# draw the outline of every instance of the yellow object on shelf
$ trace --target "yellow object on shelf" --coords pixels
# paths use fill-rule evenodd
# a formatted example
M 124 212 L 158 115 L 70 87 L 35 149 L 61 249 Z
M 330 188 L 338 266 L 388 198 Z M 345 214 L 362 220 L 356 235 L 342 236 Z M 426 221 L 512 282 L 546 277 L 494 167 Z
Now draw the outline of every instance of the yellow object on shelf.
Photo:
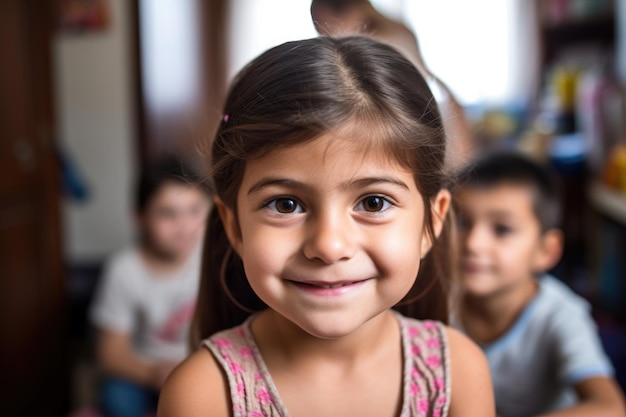
M 620 143 L 614 147 L 611 151 L 607 161 L 607 165 L 602 176 L 603 183 L 612 188 L 626 194 L 626 143 Z
M 580 74 L 578 70 L 566 67 L 557 67 L 552 74 L 552 80 L 554 91 L 558 99 L 561 110 L 572 110 L 575 106 L 577 91 L 577 86 Z

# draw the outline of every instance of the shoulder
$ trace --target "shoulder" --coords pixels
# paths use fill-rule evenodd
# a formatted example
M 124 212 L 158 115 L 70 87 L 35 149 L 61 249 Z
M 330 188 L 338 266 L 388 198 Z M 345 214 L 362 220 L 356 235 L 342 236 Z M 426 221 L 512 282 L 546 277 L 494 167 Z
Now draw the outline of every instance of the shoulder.
M 169 376 L 160 393 L 158 412 L 158 417 L 166 417 L 183 416 L 190 417 L 209 416 L 226 417 L 231 415 L 229 408 L 229 391 L 226 378 L 221 368 L 212 355 L 206 348 L 200 348 L 176 368 L 174 372 Z
M 448 345 L 452 378 L 453 384 L 467 381 L 461 381 L 466 377 L 477 377 L 484 378 L 484 382 L 490 384 L 489 371 L 486 359 L 481 349 L 471 340 L 460 332 L 447 326 L 445 332 L 448 341 Z
M 586 313 L 590 312 L 590 305 L 584 298 L 577 294 L 571 289 L 565 283 L 550 275 L 546 275 L 539 279 L 540 297 L 538 297 L 544 304 L 556 312 L 566 310 L 566 312 L 578 311 Z
M 577 332 L 583 327 L 589 327 L 595 331 L 595 325 L 591 316 L 591 306 L 585 299 L 574 292 L 564 283 L 550 276 L 546 276 L 540 280 L 540 287 L 541 295 L 537 300 L 539 304 L 536 315 L 535 324 L 543 326 L 550 332 L 554 332 L 560 334 L 567 330 Z
M 140 271 L 138 271 L 139 265 L 138 255 L 137 250 L 131 247 L 120 251 L 110 256 L 105 262 L 101 273 L 98 279 L 94 303 L 95 305 L 110 301 L 117 303 L 119 296 L 127 301 L 135 297 L 139 292 Z
M 440 345 L 434 342 L 436 338 L 442 342 L 441 347 L 446 357 L 446 377 L 450 382 L 446 385 L 450 396 L 449 403 L 449 416 L 468 415 L 493 416 L 495 412 L 492 384 L 487 361 L 481 349 L 468 338 L 461 333 L 439 322 L 431 321 L 421 321 L 409 318 L 403 317 L 404 326 L 409 337 L 412 342 L 421 343 L 422 347 L 435 348 Z M 422 356 L 424 351 L 420 349 Z
M 450 364 L 451 391 L 450 416 L 463 415 L 470 415 L 493 416 L 495 412 L 492 383 L 487 362 L 482 350 L 473 342 L 457 330 L 447 327 L 445 331 L 448 341 Z
M 136 276 L 141 267 L 141 263 L 140 254 L 137 248 L 133 247 L 128 247 L 117 252 L 110 256 L 104 265 L 103 274 L 106 277 L 112 277 L 127 276 L 129 277 Z

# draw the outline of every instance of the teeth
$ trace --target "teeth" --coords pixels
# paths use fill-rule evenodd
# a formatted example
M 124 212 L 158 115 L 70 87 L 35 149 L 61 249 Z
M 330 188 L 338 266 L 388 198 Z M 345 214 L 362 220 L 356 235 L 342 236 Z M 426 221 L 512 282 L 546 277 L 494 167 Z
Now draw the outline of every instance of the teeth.
M 321 285 L 320 287 L 324 288 L 328 288 L 328 289 L 332 288 L 336 288 L 341 287 L 346 285 L 350 285 L 353 283 L 346 283 L 344 284 L 326 285 Z

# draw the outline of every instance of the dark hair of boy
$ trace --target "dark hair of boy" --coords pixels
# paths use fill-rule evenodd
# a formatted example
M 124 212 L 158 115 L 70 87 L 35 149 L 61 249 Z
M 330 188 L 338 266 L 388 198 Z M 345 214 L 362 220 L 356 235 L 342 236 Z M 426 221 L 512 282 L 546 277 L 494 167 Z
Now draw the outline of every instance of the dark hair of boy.
M 457 187 L 488 188 L 503 184 L 509 184 L 518 186 L 527 187 L 533 192 L 534 198 L 532 204 L 533 211 L 540 224 L 543 232 L 551 229 L 560 227 L 561 221 L 561 210 L 560 188 L 556 176 L 548 166 L 520 153 L 500 151 L 488 154 L 471 163 L 461 170 L 457 178 Z
M 330 8 L 336 12 L 342 12 L 351 6 L 370 2 L 367 0 L 312 0 L 312 7 L 315 7 L 319 5 L 323 5 Z
M 192 186 L 198 186 L 200 190 L 210 194 L 208 187 L 202 181 L 198 173 L 190 165 L 183 163 L 180 159 L 173 157 L 164 157 L 148 163 L 146 167 L 142 169 L 136 185 L 135 200 L 135 211 L 142 214 L 146 209 L 151 200 L 159 191 L 164 184 L 168 182 Z

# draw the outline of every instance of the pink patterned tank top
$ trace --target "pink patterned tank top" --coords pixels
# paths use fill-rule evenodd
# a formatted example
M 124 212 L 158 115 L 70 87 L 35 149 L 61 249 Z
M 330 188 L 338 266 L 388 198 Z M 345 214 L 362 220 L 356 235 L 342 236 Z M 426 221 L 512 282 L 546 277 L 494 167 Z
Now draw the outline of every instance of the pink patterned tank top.
M 400 417 L 447 417 L 450 401 L 450 379 L 448 347 L 444 324 L 432 321 L 420 321 L 408 318 L 396 313 L 401 330 L 404 360 L 403 402 Z M 245 323 L 237 327 L 220 332 L 202 342 L 212 353 L 227 375 L 234 417 L 290 417 L 280 398 L 276 387 L 250 331 L 250 318 Z

